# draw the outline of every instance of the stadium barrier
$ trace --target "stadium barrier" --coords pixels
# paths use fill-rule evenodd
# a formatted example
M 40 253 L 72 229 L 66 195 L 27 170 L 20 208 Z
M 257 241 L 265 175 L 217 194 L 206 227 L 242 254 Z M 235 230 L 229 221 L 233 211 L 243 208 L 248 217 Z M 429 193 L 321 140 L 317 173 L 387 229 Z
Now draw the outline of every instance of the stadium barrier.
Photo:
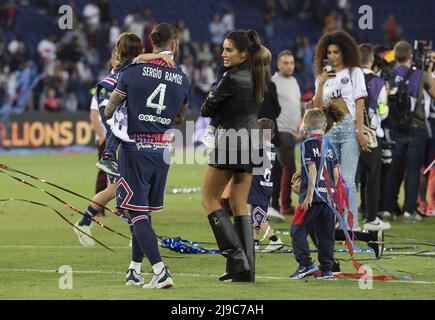
M 30 112 L 32 113 L 15 114 L 11 115 L 8 124 L 0 124 L 0 140 L 2 148 L 53 148 L 66 147 L 75 145 L 88 146 L 95 145 L 95 133 L 90 123 L 89 116 L 89 112 L 81 112 L 69 113 L 65 112 L 55 113 L 42 113 Z
M 72 146 L 95 146 L 95 132 L 90 123 L 89 112 L 85 111 L 71 113 L 67 112 L 49 113 L 44 113 L 32 112 L 20 114 L 11 114 L 8 123 L 0 123 L 0 148 L 10 149 L 21 149 L 30 148 L 34 149 L 41 148 L 60 148 Z M 189 112 L 186 120 L 195 120 L 198 116 L 200 112 Z M 186 124 L 175 127 L 186 133 Z

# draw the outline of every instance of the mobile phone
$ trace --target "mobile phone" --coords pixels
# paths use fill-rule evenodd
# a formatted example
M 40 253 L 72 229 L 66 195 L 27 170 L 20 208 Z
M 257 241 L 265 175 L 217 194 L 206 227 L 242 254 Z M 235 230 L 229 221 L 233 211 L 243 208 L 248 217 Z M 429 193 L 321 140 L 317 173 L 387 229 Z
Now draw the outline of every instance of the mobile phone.
M 331 62 L 330 63 L 329 59 L 325 59 L 324 58 L 323 63 L 326 68 L 326 71 L 329 72 L 333 71 L 333 66 Z

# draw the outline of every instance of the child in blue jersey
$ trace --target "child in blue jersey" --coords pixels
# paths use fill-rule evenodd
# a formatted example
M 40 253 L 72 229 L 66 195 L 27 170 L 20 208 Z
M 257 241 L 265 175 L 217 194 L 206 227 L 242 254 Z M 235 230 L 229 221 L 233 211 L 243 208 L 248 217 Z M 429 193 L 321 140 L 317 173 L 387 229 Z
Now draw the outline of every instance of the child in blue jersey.
M 298 279 L 313 275 L 319 278 L 333 278 L 332 274 L 335 233 L 335 218 L 333 210 L 328 204 L 328 200 L 333 198 L 335 184 L 339 178 L 338 162 L 335 150 L 324 135 L 327 122 L 324 111 L 317 108 L 307 110 L 304 116 L 305 129 L 310 137 L 301 145 L 301 177 L 299 203 L 290 230 L 295 257 L 299 265 L 298 269 L 288 278 L 293 279 Z M 312 228 L 316 237 L 320 267 L 316 268 L 311 259 L 307 237 Z
M 270 241 L 267 247 L 260 252 L 272 252 L 281 249 L 283 246 L 283 242 L 275 234 L 273 230 L 270 226 L 269 219 L 267 215 L 268 208 L 273 189 L 273 181 L 271 178 L 272 169 L 275 162 L 276 154 L 275 148 L 271 141 L 273 139 L 274 127 L 275 127 L 274 123 L 271 119 L 263 118 L 258 120 L 261 128 L 264 130 L 265 145 L 267 146 L 267 156 L 270 162 L 270 166 L 266 167 L 262 175 L 254 175 L 252 179 L 251 185 L 247 202 L 249 203 L 253 223 L 254 233 L 254 241 L 256 250 L 259 250 L 259 237 L 261 229 L 270 240 Z

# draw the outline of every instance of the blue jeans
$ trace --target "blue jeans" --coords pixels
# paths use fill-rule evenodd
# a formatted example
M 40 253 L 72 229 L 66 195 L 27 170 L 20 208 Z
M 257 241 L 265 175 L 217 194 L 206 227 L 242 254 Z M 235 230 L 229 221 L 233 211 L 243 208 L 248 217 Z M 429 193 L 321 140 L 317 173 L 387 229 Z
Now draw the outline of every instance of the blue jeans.
M 391 131 L 391 139 L 395 142 L 392 147 L 392 161 L 390 169 L 387 174 L 385 188 L 384 209 L 391 212 L 395 210 L 401 183 L 405 172 L 405 163 L 407 168 L 407 174 L 405 180 L 405 201 L 403 210 L 413 214 L 417 207 L 417 199 L 420 180 L 420 168 L 424 165 L 426 144 L 428 139 L 428 131 L 424 128 L 413 127 L 409 134 L 405 134 Z
M 356 122 L 349 113 L 342 122 L 334 124 L 330 131 L 326 134 L 330 141 L 332 143 L 336 150 L 340 166 L 340 169 L 343 179 L 347 186 L 349 195 L 349 209 L 352 213 L 354 217 L 353 224 L 353 230 L 357 229 L 359 225 L 358 220 L 357 190 L 355 182 L 360 152 L 360 148 L 356 134 Z M 347 220 L 347 212 L 345 217 Z

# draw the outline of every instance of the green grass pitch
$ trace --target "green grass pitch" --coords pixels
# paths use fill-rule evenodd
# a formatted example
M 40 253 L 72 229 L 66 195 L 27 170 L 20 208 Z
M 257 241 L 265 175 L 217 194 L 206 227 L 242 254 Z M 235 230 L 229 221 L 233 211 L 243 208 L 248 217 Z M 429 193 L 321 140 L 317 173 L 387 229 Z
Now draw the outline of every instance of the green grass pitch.
M 92 230 L 95 237 L 115 249 L 115 254 L 99 246 L 92 248 L 81 247 L 71 227 L 49 209 L 13 201 L 0 204 L 0 299 L 163 299 L 167 300 L 188 299 L 277 299 L 281 300 L 308 299 L 435 299 L 435 264 L 432 256 L 405 255 L 403 250 L 388 252 L 378 262 L 381 267 L 399 274 L 413 277 L 411 281 L 374 281 L 372 289 L 361 289 L 358 281 L 346 279 L 324 281 L 311 279 L 292 281 L 287 278 L 297 267 L 293 254 L 274 253 L 270 254 L 257 254 L 257 279 L 255 284 L 243 283 L 220 283 L 217 278 L 225 269 L 225 260 L 221 255 L 183 254 L 164 249 L 160 250 L 173 275 L 175 288 L 168 290 L 147 290 L 140 287 L 125 287 L 124 274 L 130 261 L 130 249 L 126 240 L 95 225 Z M 95 186 L 96 169 L 94 165 L 97 156 L 93 154 L 66 154 L 13 156 L 1 154 L 0 162 L 12 167 L 32 174 L 92 198 Z M 153 224 L 157 234 L 161 236 L 173 237 L 177 236 L 194 241 L 213 242 L 214 238 L 200 204 L 201 193 L 190 194 L 166 195 L 164 212 L 155 214 Z M 0 173 L 0 198 L 21 198 L 42 202 L 58 209 L 73 223 L 81 217 L 40 191 L 15 181 L 6 175 Z M 393 228 L 386 232 L 388 242 L 406 242 L 408 238 L 435 242 L 435 218 L 428 218 L 419 223 L 392 222 Z M 201 187 L 205 165 L 172 165 L 166 187 Z M 54 193 L 82 211 L 87 205 L 86 201 L 27 178 L 20 177 Z M 98 220 L 129 236 L 128 226 L 121 220 L 108 212 L 107 217 Z M 72 289 L 60 289 L 59 284 L 64 274 L 56 272 L 64 265 L 72 267 Z M 355 257 L 374 269 L 374 274 L 380 274 L 379 269 L 366 253 L 359 253 Z M 284 223 L 273 223 L 273 227 L 282 230 L 288 230 L 291 222 L 289 216 Z M 341 261 L 342 272 L 355 272 L 350 262 Z M 419 245 L 416 250 L 410 249 L 404 250 L 409 253 L 426 250 L 431 251 L 433 247 Z M 349 259 L 348 253 L 337 253 L 336 258 Z M 291 237 L 282 233 L 281 237 L 289 246 Z M 149 273 L 151 268 L 145 259 L 143 269 Z M 144 274 L 147 282 L 151 274 Z M 400 247 L 400 245 L 389 245 L 386 247 Z

